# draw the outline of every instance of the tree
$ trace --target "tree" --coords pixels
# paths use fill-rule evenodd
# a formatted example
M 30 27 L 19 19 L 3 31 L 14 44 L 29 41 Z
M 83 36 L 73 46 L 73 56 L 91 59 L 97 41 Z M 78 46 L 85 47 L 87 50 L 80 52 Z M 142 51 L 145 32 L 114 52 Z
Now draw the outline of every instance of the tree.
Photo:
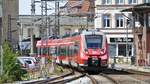
M 17 80 L 21 80 L 21 77 L 25 74 L 24 71 L 23 72 L 19 64 L 17 64 L 17 58 L 18 54 L 14 52 L 13 51 L 13 50 L 10 45 L 9 42 L 5 41 L 3 45 L 3 73 L 1 77 L 0 75 L 1 79 L 1 82 L 11 82 Z

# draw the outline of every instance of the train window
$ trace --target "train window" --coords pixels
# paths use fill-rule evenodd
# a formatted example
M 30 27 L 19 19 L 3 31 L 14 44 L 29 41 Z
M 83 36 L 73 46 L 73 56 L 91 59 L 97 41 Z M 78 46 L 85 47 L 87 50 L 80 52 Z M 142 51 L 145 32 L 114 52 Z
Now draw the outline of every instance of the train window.
M 70 55 L 73 56 L 73 46 L 71 46 L 70 49 Z
M 60 55 L 62 56 L 66 56 L 66 47 L 62 46 L 61 48 L 60 46 Z
M 55 48 L 55 52 L 56 56 L 59 56 L 59 47 L 57 45 Z
M 65 52 L 66 50 L 65 55 L 68 56 L 69 56 L 69 46 L 66 46 L 65 49 L 66 49 Z
M 51 48 L 49 48 L 49 52 L 48 52 L 50 56 L 52 56 L 51 52 Z
M 47 54 L 48 50 L 47 48 L 42 48 L 43 51 L 42 54 L 45 55 Z
M 49 50 L 49 55 L 53 56 L 57 55 L 56 48 L 57 47 L 51 47 Z
M 41 55 L 41 48 L 39 46 L 37 49 L 38 51 L 38 55 Z
M 58 55 L 61 56 L 61 47 L 59 45 L 58 51 Z
M 50 49 L 49 46 L 48 48 L 47 46 L 47 54 L 50 55 L 50 51 L 49 53 Z
M 74 52 L 72 53 L 77 54 L 79 51 L 79 44 L 75 44 L 77 45 L 74 45 Z
M 85 38 L 86 42 L 87 46 L 86 44 L 87 48 L 102 48 L 102 39 L 103 41 L 102 35 L 86 35 Z
M 68 54 L 69 56 L 73 56 L 73 46 L 71 45 L 72 46 L 68 46 Z

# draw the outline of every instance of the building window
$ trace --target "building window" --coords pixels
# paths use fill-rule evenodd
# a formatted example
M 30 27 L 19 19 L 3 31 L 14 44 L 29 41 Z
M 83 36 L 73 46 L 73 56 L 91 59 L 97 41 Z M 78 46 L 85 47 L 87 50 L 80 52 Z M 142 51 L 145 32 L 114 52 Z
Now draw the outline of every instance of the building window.
M 150 3 L 150 0 L 144 0 L 144 3 Z
M 116 56 L 116 44 L 109 44 L 109 53 L 110 57 L 112 57 Z
M 128 0 L 128 3 L 131 4 L 136 4 L 137 2 L 137 0 Z
M 124 2 L 124 0 L 116 0 L 116 4 L 123 4 Z
M 110 27 L 110 15 L 103 15 L 103 27 L 106 28 Z
M 122 28 L 124 25 L 124 19 L 122 15 L 116 15 L 116 27 Z
M 118 44 L 118 54 L 119 56 L 127 56 L 127 51 L 126 50 L 128 50 L 128 56 L 132 56 L 132 45 L 131 44 L 128 44 L 128 47 L 127 47 L 127 44 Z M 127 49 L 126 49 L 127 48 Z
M 27 32 L 28 30 L 28 37 L 31 37 L 31 33 L 32 29 L 30 28 L 28 28 Z
M 118 56 L 126 56 L 126 44 L 118 44 Z
M 106 4 L 105 5 L 113 3 L 112 2 L 112 0 L 102 0 L 102 4 Z

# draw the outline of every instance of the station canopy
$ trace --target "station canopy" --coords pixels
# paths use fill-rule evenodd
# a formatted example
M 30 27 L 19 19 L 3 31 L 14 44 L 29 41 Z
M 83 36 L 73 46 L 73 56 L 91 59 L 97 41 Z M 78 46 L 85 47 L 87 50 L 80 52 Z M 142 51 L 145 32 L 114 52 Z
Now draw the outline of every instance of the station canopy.
M 150 3 L 146 3 L 142 4 L 136 5 L 130 8 L 122 10 L 121 12 L 150 12 Z

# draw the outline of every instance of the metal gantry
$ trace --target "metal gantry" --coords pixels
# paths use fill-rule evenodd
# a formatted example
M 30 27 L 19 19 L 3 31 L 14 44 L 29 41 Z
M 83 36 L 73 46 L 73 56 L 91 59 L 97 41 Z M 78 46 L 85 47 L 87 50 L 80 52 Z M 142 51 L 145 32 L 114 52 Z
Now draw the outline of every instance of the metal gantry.
M 48 38 L 49 36 L 58 37 L 60 36 L 60 8 L 59 10 L 60 6 L 60 1 L 78 1 L 76 0 L 41 0 L 35 1 L 37 0 L 32 0 L 31 5 L 31 15 L 33 15 L 33 26 L 34 28 L 34 21 L 35 17 L 34 19 L 35 13 L 35 9 L 36 11 L 35 6 L 36 4 L 34 3 L 40 2 L 41 4 L 41 16 L 42 20 L 40 21 L 42 21 L 40 31 L 41 34 L 41 38 Z M 49 9 L 47 5 L 48 5 L 48 2 L 54 2 L 55 4 L 55 9 L 54 9 L 55 11 L 54 28 L 50 27 L 50 23 L 51 23 L 50 19 L 52 18 L 48 17 L 48 11 Z M 92 12 L 94 12 L 93 8 L 94 2 L 93 0 L 89 0 L 90 4 L 89 12 L 85 13 L 85 16 L 87 16 L 87 28 L 88 26 L 88 20 L 91 21 L 93 20 L 94 13 Z M 33 44 L 33 38 L 32 40 L 33 36 L 32 38 L 33 34 L 32 36 L 33 32 L 33 28 L 30 28 L 32 29 L 31 32 L 31 52 L 32 54 L 34 50 L 33 47 L 34 49 Z M 49 32 L 50 31 L 52 32 Z

